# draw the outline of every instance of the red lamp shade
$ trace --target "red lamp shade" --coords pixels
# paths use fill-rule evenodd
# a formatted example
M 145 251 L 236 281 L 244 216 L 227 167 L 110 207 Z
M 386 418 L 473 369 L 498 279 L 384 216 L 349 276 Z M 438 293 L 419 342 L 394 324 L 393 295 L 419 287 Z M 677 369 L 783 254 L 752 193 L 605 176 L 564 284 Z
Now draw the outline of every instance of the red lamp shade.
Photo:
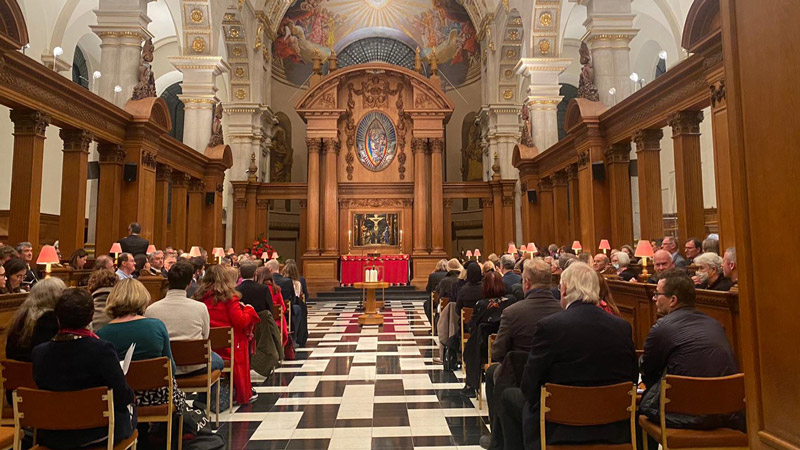
M 516 246 L 514 244 L 510 244 L 507 250 L 508 255 L 509 254 L 513 254 L 517 252 Z
M 114 243 L 113 243 L 109 252 L 109 253 L 113 254 L 117 254 L 122 253 L 121 245 L 117 242 L 116 242 Z
M 38 264 L 55 264 L 59 263 L 59 258 L 56 251 L 55 247 L 51 245 L 46 245 L 42 247 L 36 262 Z
M 265 260 L 269 259 L 269 253 L 267 251 L 263 251 L 265 252 L 262 252 L 262 256 L 261 257 L 263 261 L 267 261 Z
M 277 260 L 279 257 L 279 255 L 277 251 L 274 251 L 272 254 L 272 259 L 273 259 Z
M 153 253 L 157 251 L 156 246 L 152 244 L 150 245 L 149 245 L 146 251 L 146 252 L 148 255 Z
M 580 242 L 576 240 L 577 241 L 574 241 L 571 248 L 574 250 L 582 250 L 582 246 Z
M 220 258 L 225 256 L 225 254 L 223 248 L 219 247 L 217 247 L 212 250 L 212 255 Z
M 524 253 L 528 252 L 528 247 L 524 244 L 519 248 L 520 252 Z
M 527 251 L 531 253 L 535 253 L 539 251 L 538 250 L 533 242 L 531 242 L 528 244 Z
M 604 250 L 610 250 L 611 248 L 608 240 L 607 239 L 603 239 L 600 241 L 599 248 L 599 249 Z
M 471 250 L 467 250 L 465 256 L 468 258 L 472 257 L 473 255 Z
M 652 258 L 654 255 L 654 251 L 649 241 L 645 239 L 640 239 L 635 250 L 634 255 L 637 257 L 645 257 Z
M 191 257 L 198 257 L 202 255 L 198 246 L 192 246 L 189 254 L 190 254 Z
M 472 254 L 476 257 L 480 257 L 481 255 L 481 254 L 479 249 L 475 249 L 474 253 Z
M 227 250 L 227 254 L 230 255 L 234 254 L 235 252 L 233 248 L 230 248 Z

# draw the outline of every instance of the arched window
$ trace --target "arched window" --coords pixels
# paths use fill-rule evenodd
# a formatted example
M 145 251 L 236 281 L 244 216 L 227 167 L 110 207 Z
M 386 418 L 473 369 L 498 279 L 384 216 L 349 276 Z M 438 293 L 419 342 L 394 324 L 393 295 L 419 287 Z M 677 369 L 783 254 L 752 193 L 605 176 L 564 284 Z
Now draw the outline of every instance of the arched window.
M 173 137 L 182 142 L 183 138 L 184 116 L 184 104 L 178 97 L 182 92 L 182 87 L 181 82 L 177 82 L 166 88 L 160 96 L 166 101 L 170 115 L 172 126 L 172 128 L 169 134 Z
M 666 60 L 664 59 L 659 58 L 655 71 L 655 78 L 657 78 L 667 72 L 666 65 Z
M 341 67 L 371 62 L 384 62 L 407 68 L 413 70 L 414 66 L 415 52 L 407 45 L 397 40 L 383 37 L 372 37 L 359 40 L 350 44 L 341 51 L 338 55 L 338 65 Z
M 76 45 L 74 52 L 72 68 L 72 81 L 88 89 L 89 87 L 88 69 L 86 60 L 80 48 Z
M 561 84 L 559 95 L 563 96 L 562 101 L 558 104 L 557 109 L 558 139 L 560 140 L 567 136 L 564 128 L 567 106 L 572 99 L 577 97 L 578 89 L 574 86 L 567 84 Z

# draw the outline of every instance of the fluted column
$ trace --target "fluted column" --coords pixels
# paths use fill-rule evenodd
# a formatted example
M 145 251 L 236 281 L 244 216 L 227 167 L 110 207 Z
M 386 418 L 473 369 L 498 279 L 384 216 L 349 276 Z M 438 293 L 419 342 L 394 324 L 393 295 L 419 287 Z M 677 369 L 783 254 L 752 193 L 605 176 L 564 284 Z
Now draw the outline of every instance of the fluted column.
M 444 143 L 442 138 L 432 138 L 430 141 L 431 159 L 431 225 L 432 247 L 432 254 L 441 255 L 445 255 L 444 232 L 443 228 L 445 224 L 443 221 L 443 157 Z
M 700 137 L 700 123 L 703 119 L 703 111 L 679 111 L 669 118 L 669 123 L 673 133 L 678 229 L 678 235 L 680 239 L 684 240 L 690 237 L 702 238 L 705 234 L 705 220 L 702 177 Z
M 579 195 L 578 178 L 578 164 L 570 164 L 566 169 L 569 193 L 569 211 L 570 233 L 567 241 L 572 241 L 580 239 L 581 231 Z
M 608 170 L 608 176 L 611 216 L 611 245 L 615 247 L 633 243 L 633 216 L 629 168 L 630 162 L 630 141 L 626 141 L 609 146 L 605 153 Z
M 337 161 L 339 148 L 337 139 L 331 138 L 324 138 L 322 144 L 325 162 L 324 167 L 324 190 L 323 195 L 324 199 L 323 203 L 324 205 L 322 221 L 324 224 L 324 248 L 323 255 L 333 256 L 338 254 L 338 246 L 337 242 L 338 236 L 338 166 Z
M 319 255 L 320 215 L 320 160 L 321 140 L 317 138 L 306 138 L 306 144 L 308 151 L 308 170 L 307 185 L 308 195 L 306 216 L 307 214 L 307 224 L 306 255 Z
M 152 243 L 159 249 L 164 249 L 167 245 L 167 224 L 169 187 L 169 183 L 172 176 L 172 168 L 164 164 L 158 163 L 156 170 L 156 179 L 154 207 L 154 220 L 153 239 Z
M 44 152 L 45 132 L 50 120 L 49 116 L 40 112 L 28 110 L 12 110 L 10 114 L 14 127 L 14 148 L 12 166 L 12 176 L 9 221 L 9 241 L 14 244 L 25 241 L 31 242 L 35 253 L 39 251 L 40 210 L 41 202 L 43 154 Z
M 562 170 L 554 173 L 552 178 L 553 182 L 554 227 L 555 244 L 559 245 L 568 245 L 570 232 L 569 221 L 569 204 L 568 183 L 566 170 Z
M 554 209 L 553 186 L 553 180 L 549 176 L 539 179 L 540 222 L 541 236 L 542 245 L 548 245 L 555 242 L 554 223 Z
M 414 185 L 413 226 L 413 254 L 418 255 L 422 255 L 427 254 L 427 230 L 428 208 L 428 190 L 425 155 L 427 147 L 427 140 L 423 138 L 412 138 L 412 150 L 414 161 L 414 175 L 415 181 Z
M 662 129 L 646 129 L 635 132 L 634 137 L 638 162 L 639 192 L 641 239 L 655 239 L 663 236 L 663 212 L 661 188 L 660 141 L 663 136 Z
M 202 245 L 202 230 L 203 226 L 209 226 L 212 224 L 203 224 L 202 218 L 203 206 L 203 199 L 205 188 L 205 183 L 200 179 L 192 178 L 189 183 L 188 188 L 187 228 L 186 237 L 187 235 L 187 247 Z
M 125 158 L 125 151 L 121 145 L 104 143 L 100 142 L 98 146 L 100 173 L 98 188 L 97 215 L 96 228 L 95 256 L 108 253 L 113 242 L 118 240 L 120 220 L 121 186 L 123 182 L 123 165 Z
M 173 171 L 172 176 L 171 222 L 170 229 L 172 246 L 178 249 L 183 249 L 188 251 L 187 244 L 187 204 L 188 188 L 191 177 L 183 172 Z
M 89 132 L 83 130 L 63 128 L 60 133 L 63 143 L 61 202 L 59 222 L 59 242 L 62 255 L 71 255 L 75 250 L 84 246 L 84 233 L 86 226 L 86 198 L 89 146 L 93 139 L 93 135 Z

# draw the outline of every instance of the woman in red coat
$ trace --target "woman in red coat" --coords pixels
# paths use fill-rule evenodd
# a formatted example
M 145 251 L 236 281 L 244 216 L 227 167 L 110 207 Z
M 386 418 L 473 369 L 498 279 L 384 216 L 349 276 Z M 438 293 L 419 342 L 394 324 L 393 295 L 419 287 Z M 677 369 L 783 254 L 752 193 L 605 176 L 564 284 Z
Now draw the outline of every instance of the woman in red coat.
M 258 283 L 268 286 L 276 316 L 280 315 L 281 308 L 287 311 L 289 307 L 285 302 L 282 296 L 281 289 L 274 284 L 272 274 L 267 267 L 259 267 L 255 273 L 254 280 Z M 284 348 L 285 358 L 288 360 L 295 360 L 295 355 L 292 342 L 291 342 L 287 325 L 286 315 L 284 314 L 280 317 L 276 317 L 276 324 L 281 331 L 282 339 L 282 344 Z
M 248 336 L 252 336 L 254 325 L 260 321 L 258 315 L 251 306 L 241 304 L 235 290 L 235 286 L 226 272 L 226 268 L 218 265 L 213 265 L 208 267 L 200 283 L 194 298 L 204 303 L 208 309 L 211 327 L 232 327 L 234 331 L 234 350 L 235 354 L 233 372 L 233 386 L 236 404 L 248 404 L 255 396 L 251 387 Z M 230 349 L 218 349 L 217 351 L 223 359 L 230 360 Z

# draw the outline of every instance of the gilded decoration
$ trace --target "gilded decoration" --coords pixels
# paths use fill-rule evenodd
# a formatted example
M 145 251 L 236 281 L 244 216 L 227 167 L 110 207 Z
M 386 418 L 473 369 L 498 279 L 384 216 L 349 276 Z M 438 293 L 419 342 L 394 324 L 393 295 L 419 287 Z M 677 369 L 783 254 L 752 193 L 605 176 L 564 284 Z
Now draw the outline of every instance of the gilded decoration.
M 509 34 L 509 39 L 514 41 L 519 40 L 519 31 L 517 30 L 511 30 Z
M 503 97 L 505 100 L 509 100 L 512 99 L 513 95 L 513 93 L 511 89 L 505 89 L 503 92 Z
M 239 78 L 241 78 L 244 76 L 245 72 L 243 68 L 241 67 L 237 67 L 234 72 L 235 76 Z
M 244 89 L 240 88 L 241 89 L 237 89 L 236 94 L 235 93 L 237 99 L 242 100 L 246 97 L 246 92 Z
M 521 17 L 516 17 L 512 19 L 511 24 L 517 26 L 522 26 L 522 21 Z
M 203 11 L 200 9 L 193 9 L 190 14 L 190 18 L 193 23 L 198 24 L 202 22 L 204 17 Z
M 506 79 L 510 79 L 512 78 L 514 73 L 512 69 L 505 69 L 504 74 L 504 75 Z
M 232 38 L 236 39 L 237 38 L 240 36 L 240 32 L 238 28 L 231 27 L 229 33 L 229 37 Z
M 549 12 L 544 12 L 540 14 L 539 19 L 539 24 L 543 27 L 551 27 L 551 26 L 553 22 L 553 17 L 551 13 Z
M 551 44 L 549 40 L 545 39 L 541 39 L 538 44 L 538 47 L 541 54 L 545 55 L 550 53 L 551 48 Z
M 193 51 L 197 53 L 201 53 L 205 50 L 206 46 L 205 40 L 199 37 L 197 37 L 193 39 L 191 46 Z
M 514 59 L 517 55 L 516 51 L 512 49 L 508 49 L 506 53 L 506 57 L 509 59 Z
M 241 57 L 243 54 L 243 50 L 241 47 L 237 46 L 233 48 L 232 52 L 235 57 Z
M 390 118 L 381 112 L 377 111 L 373 111 L 366 114 L 361 120 L 356 131 L 356 138 L 357 156 L 362 165 L 369 170 L 374 171 L 380 171 L 386 168 L 394 158 L 396 150 L 396 135 L 395 128 Z

